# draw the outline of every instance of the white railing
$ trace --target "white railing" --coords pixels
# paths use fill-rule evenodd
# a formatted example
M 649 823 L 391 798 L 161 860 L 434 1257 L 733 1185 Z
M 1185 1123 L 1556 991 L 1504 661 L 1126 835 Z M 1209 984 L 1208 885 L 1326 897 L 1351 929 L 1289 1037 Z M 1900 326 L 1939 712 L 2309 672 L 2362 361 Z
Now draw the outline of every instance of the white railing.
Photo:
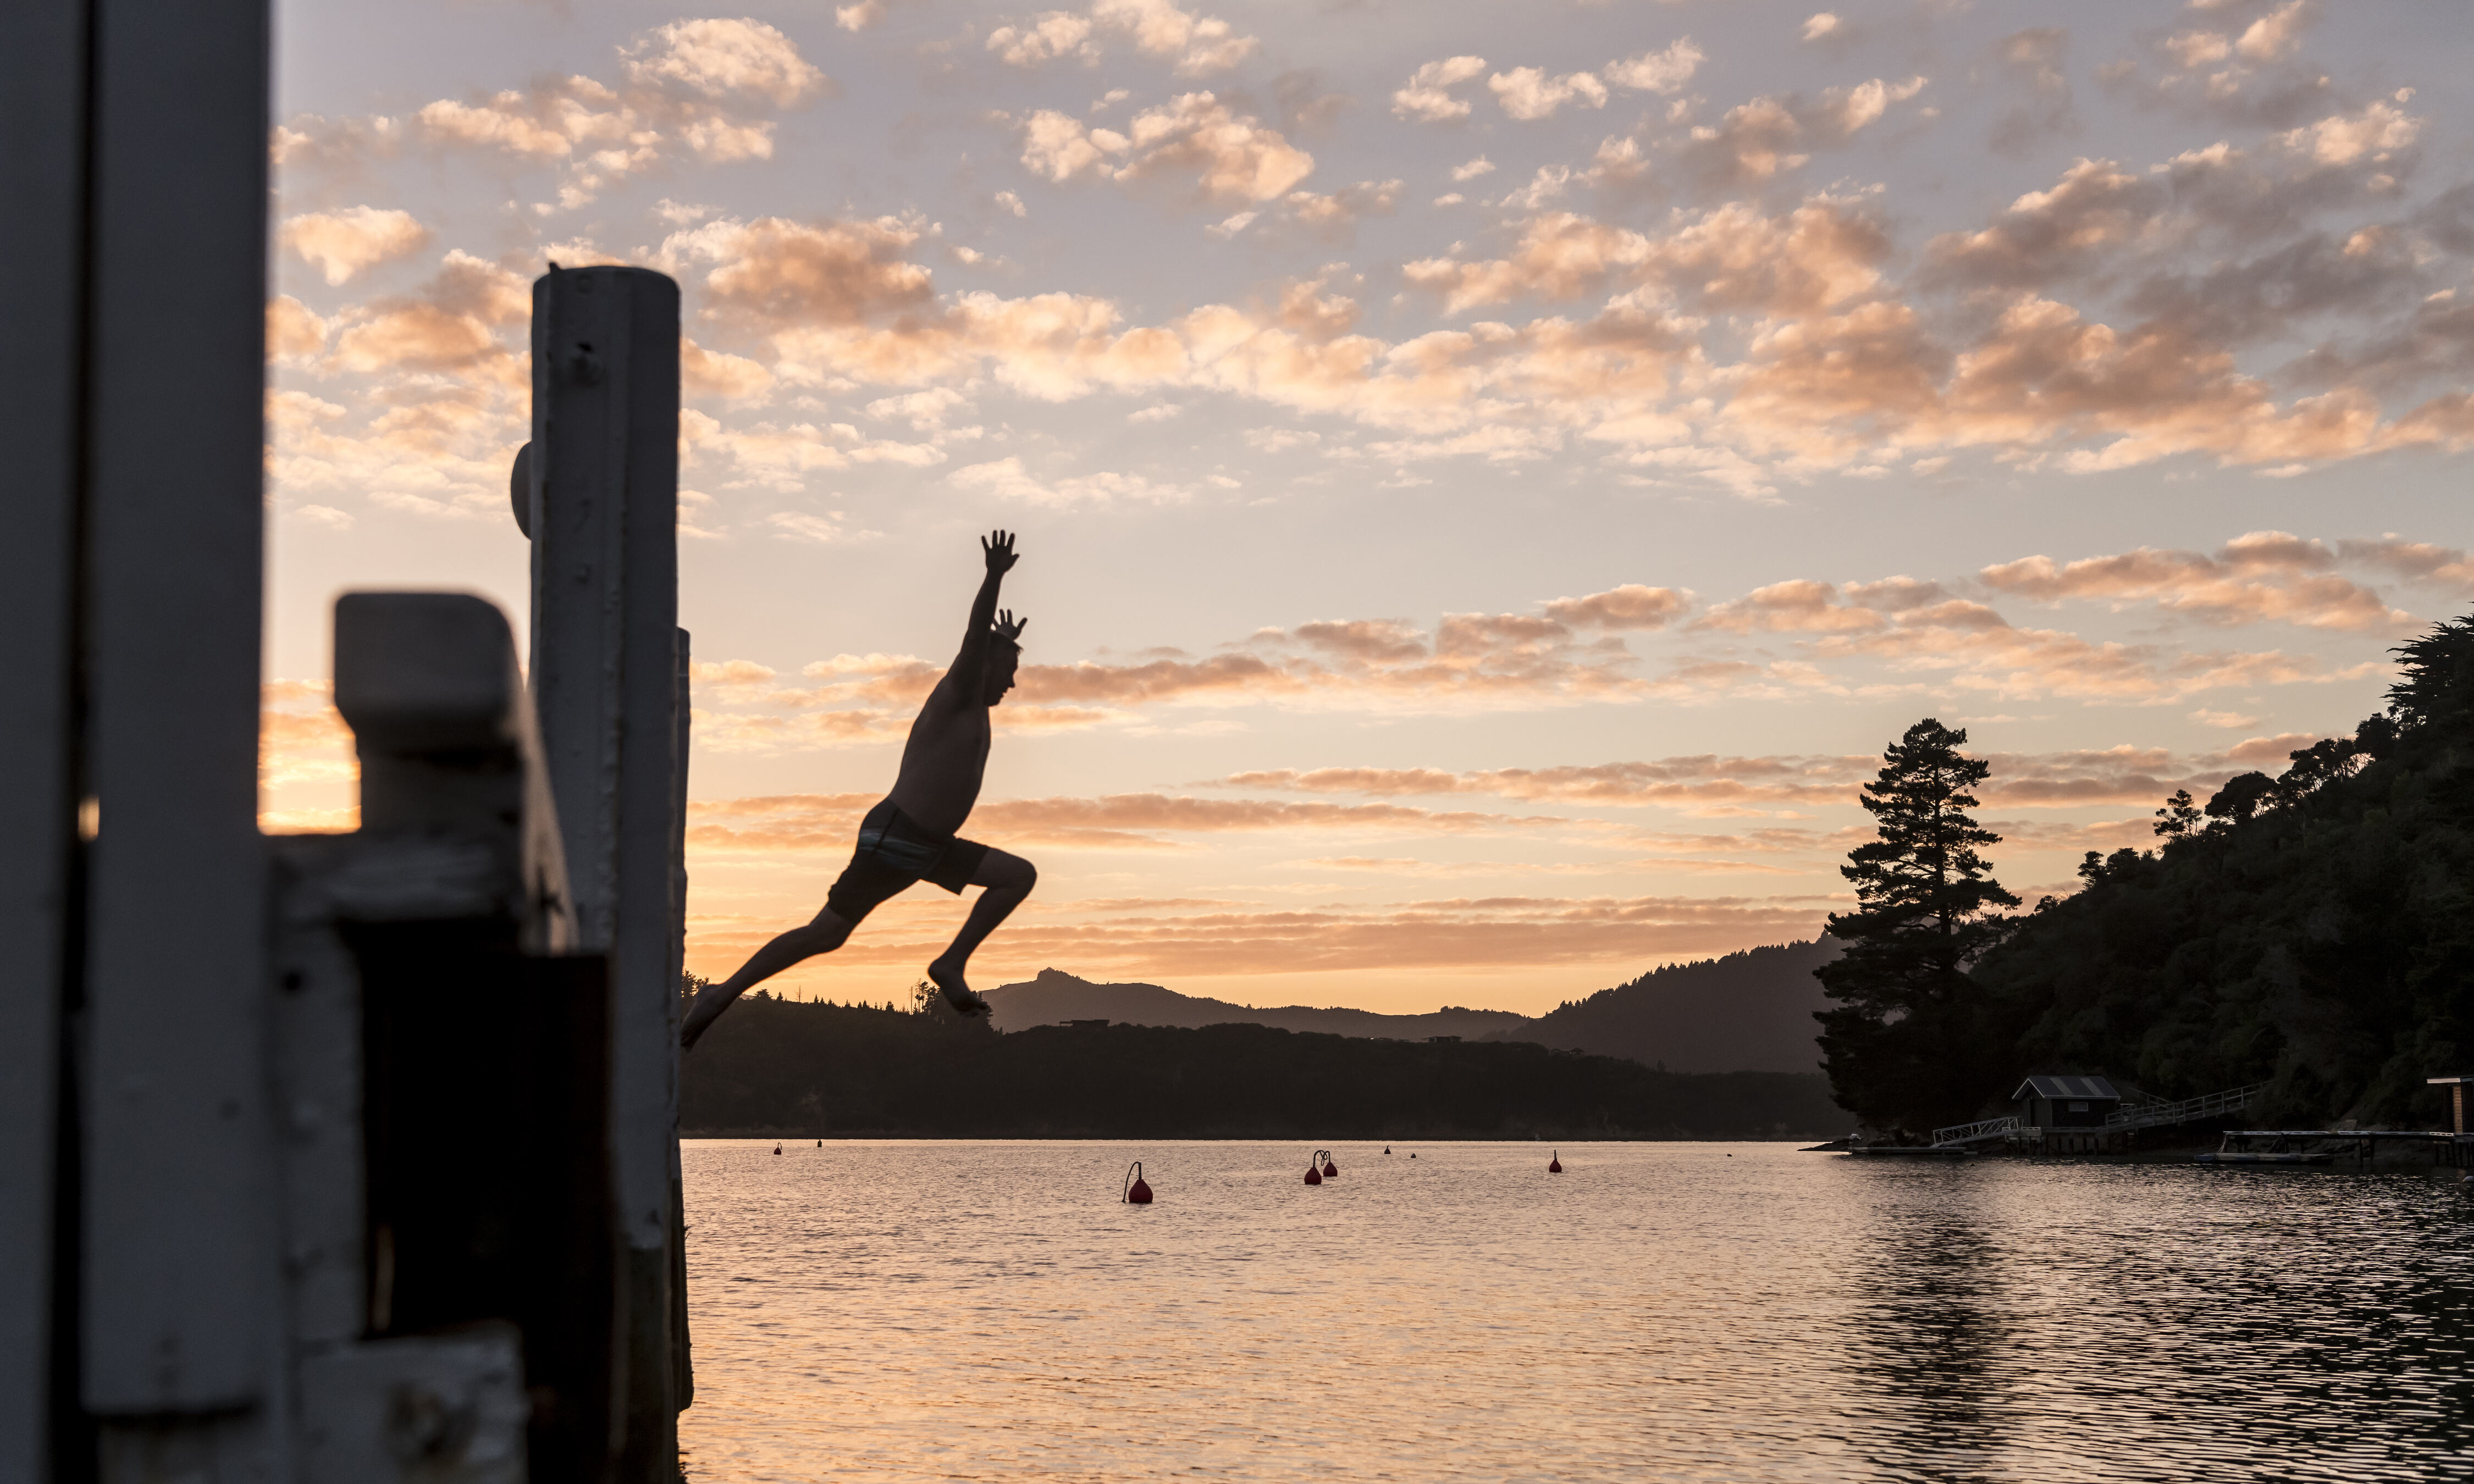
M 2257 1099 L 2268 1085 L 2255 1084 L 2171 1103 L 2152 1103 L 2119 1109 L 2107 1116 L 2106 1128 L 2122 1130 L 2171 1125 L 2242 1110 Z
M 1995 1138 L 2007 1137 L 2021 1131 L 2019 1119 L 2013 1114 L 1971 1123 L 1938 1128 L 1932 1131 L 1932 1142 L 1935 1147 L 1954 1146 Z

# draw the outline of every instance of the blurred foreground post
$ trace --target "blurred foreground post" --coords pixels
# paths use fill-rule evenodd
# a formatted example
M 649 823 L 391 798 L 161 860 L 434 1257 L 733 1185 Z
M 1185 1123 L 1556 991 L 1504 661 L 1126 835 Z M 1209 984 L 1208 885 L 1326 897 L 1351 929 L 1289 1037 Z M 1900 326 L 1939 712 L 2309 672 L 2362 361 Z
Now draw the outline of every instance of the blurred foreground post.
M 689 1397 L 673 1114 L 685 729 L 674 541 L 679 299 L 668 279 L 628 269 L 553 275 L 541 289 L 534 685 L 526 687 L 506 616 L 485 600 L 449 593 L 352 593 L 335 608 L 335 694 L 362 763 L 361 828 L 264 839 L 257 830 L 268 59 L 267 0 L 21 0 L 0 58 L 0 444 L 10 448 L 10 540 L 0 543 L 0 628 L 12 704 L 0 709 L 0 933 L 17 951 L 0 1004 L 0 1480 L 492 1484 L 674 1479 L 676 1409 Z

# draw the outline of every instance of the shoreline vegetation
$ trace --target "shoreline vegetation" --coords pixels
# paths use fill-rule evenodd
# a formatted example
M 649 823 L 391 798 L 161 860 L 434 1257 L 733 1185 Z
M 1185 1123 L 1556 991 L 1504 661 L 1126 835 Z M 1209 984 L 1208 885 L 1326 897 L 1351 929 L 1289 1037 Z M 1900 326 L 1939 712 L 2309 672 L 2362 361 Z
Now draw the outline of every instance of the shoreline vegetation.
M 2424 1079 L 2474 1071 L 2474 617 L 2443 623 L 2398 650 L 2401 673 L 2386 711 L 2292 754 L 2283 775 L 2236 774 L 2204 804 L 2179 790 L 2155 810 L 2153 849 L 2086 852 L 2076 894 L 2019 912 L 1978 850 L 2000 841 L 1967 815 L 1987 767 L 1956 751 L 1967 737 L 1927 718 L 1890 748 L 1863 801 L 1881 829 L 1844 868 L 1861 905 L 1831 922 L 1849 951 L 1820 972 L 1831 998 L 1823 1041 L 1835 1095 L 1870 1128 L 1911 1143 L 1930 1128 L 2009 1111 L 2001 1099 L 2029 1072 L 2097 1074 L 2166 1100 L 2265 1083 L 2244 1121 L 2264 1128 L 2431 1128 L 2440 1110 Z
M 1818 1072 L 1665 1072 L 1640 1063 L 1516 1041 L 1395 1041 L 1235 1023 L 1191 1028 L 1123 1025 L 1040 1026 L 999 1036 L 981 1024 L 884 1008 L 778 999 L 760 993 L 745 998 L 682 1063 L 679 1122 L 683 1137 L 885 1137 L 1799 1140 L 1842 1137 L 1851 1123 Z

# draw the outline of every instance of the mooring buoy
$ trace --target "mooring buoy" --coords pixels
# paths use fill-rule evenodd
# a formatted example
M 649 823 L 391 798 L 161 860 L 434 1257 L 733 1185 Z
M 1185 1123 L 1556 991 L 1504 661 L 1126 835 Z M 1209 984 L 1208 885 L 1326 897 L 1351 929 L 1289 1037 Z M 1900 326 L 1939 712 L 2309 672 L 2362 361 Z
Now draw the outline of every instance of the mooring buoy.
M 1550 1154 L 1550 1161 L 1547 1169 L 1549 1173 L 1563 1173 L 1563 1167 L 1560 1162 L 1559 1151 Z
M 1126 1204 L 1152 1204 L 1153 1200 L 1152 1190 L 1142 1177 L 1141 1161 L 1132 1161 L 1127 1174 L 1127 1179 L 1122 1194 L 1122 1202 Z

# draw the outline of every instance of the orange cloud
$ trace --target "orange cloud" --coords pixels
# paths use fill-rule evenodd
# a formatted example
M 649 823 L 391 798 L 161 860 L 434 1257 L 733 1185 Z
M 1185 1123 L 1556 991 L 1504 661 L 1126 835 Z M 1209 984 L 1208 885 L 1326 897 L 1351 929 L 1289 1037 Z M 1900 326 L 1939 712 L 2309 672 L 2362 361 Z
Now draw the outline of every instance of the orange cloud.
M 1084 798 L 1068 797 L 983 802 L 973 812 L 966 831 L 974 838 L 1007 847 L 1149 850 L 1174 847 L 1176 835 L 1291 830 L 1337 831 L 1377 835 L 1464 833 L 1564 825 L 1562 818 L 1438 811 L 1390 804 L 1347 804 L 1213 799 L 1145 793 Z M 691 850 L 714 856 L 810 851 L 845 852 L 851 849 L 860 817 L 879 800 L 874 794 L 768 796 L 691 802 L 688 842 Z
M 429 240 L 430 231 L 406 211 L 362 205 L 331 212 L 300 214 L 283 220 L 279 235 L 281 244 L 320 270 L 328 285 L 341 285 L 361 271 L 416 251 Z
M 1809 936 L 1843 899 L 1833 896 L 1731 897 L 1454 898 L 1369 906 L 1283 910 L 1236 908 L 1187 912 L 1166 910 L 1067 916 L 1038 901 L 1008 922 L 1003 941 L 1007 957 L 1022 963 L 1071 963 L 1078 970 L 1150 977 L 1368 969 L 1431 969 L 1637 962 L 1715 954 L 1752 943 Z M 882 930 L 877 921 L 834 956 L 836 966 L 916 966 L 942 948 L 947 924 L 925 917 L 913 922 L 896 920 Z M 691 956 L 697 963 L 734 963 L 779 925 L 735 924 L 691 930 Z
M 2215 555 L 2142 548 L 2125 554 L 2089 558 L 2061 564 L 2040 555 L 1985 568 L 1979 576 L 1989 587 L 2046 602 L 2083 599 L 2110 600 L 2118 607 L 2133 601 L 2152 602 L 2167 611 L 2211 624 L 2229 625 L 2276 620 L 2316 628 L 2361 631 L 2393 628 L 2412 622 L 2411 614 L 2389 608 L 2375 591 L 2330 573 L 2339 557 L 2325 545 L 2279 532 L 2258 532 L 2238 538 Z
M 1423 768 L 1344 767 L 1240 772 L 1220 780 L 1225 786 L 1299 793 L 1395 797 L 1478 795 L 1601 807 L 1671 807 L 1692 812 L 1736 812 L 1755 804 L 1852 805 L 1881 764 L 1871 754 L 1686 755 L 1649 760 L 1542 768 L 1455 772 Z M 2096 804 L 2154 804 L 2180 787 L 2206 796 L 2235 773 L 2257 768 L 2282 769 L 2290 753 L 2319 740 L 2316 734 L 2292 733 L 2248 739 L 2222 752 L 2193 754 L 2130 746 L 2037 754 L 1983 753 L 1993 772 L 1978 793 L 1990 807 L 2071 808 Z M 1730 850 L 1845 849 L 1843 830 L 1820 837 L 1802 829 L 1768 828 L 1742 835 L 1659 837 L 1690 842 L 1693 849 Z
M 1238 113 L 1211 92 L 1182 94 L 1167 104 L 1136 114 L 1124 132 L 1087 125 L 1072 115 L 1051 110 L 1034 111 L 1025 123 L 1021 159 L 1026 168 L 1053 182 L 1062 183 L 1086 174 L 1129 184 L 1170 177 L 1188 181 L 1197 200 L 1242 207 L 1272 202 L 1290 192 L 1314 170 L 1314 158 L 1252 115 Z
M 681 149 L 714 163 L 771 156 L 775 124 L 746 116 L 749 107 L 789 108 L 824 92 L 831 84 L 779 29 L 753 19 L 705 18 L 675 21 L 644 34 L 620 50 L 628 82 L 618 88 L 583 75 L 545 78 L 525 88 L 430 102 L 403 120 L 387 117 L 337 120 L 302 114 L 277 130 L 276 161 L 291 170 L 348 169 L 364 156 L 391 154 L 412 137 L 439 146 L 488 150 L 560 170 L 556 206 L 570 210 L 587 204 L 614 181 L 643 173 Z
M 1776 217 L 1748 203 L 1734 203 L 1676 222 L 1673 231 L 1655 237 L 1565 211 L 1542 212 L 1528 219 L 1514 252 L 1496 260 L 1423 259 L 1403 264 L 1402 275 L 1412 285 L 1443 295 L 1446 313 L 1521 299 L 1568 299 L 1604 290 L 1650 285 L 1697 299 L 1711 309 L 1804 314 L 1836 304 L 1876 285 L 1892 246 L 1881 225 L 1853 203 L 1822 196 Z

